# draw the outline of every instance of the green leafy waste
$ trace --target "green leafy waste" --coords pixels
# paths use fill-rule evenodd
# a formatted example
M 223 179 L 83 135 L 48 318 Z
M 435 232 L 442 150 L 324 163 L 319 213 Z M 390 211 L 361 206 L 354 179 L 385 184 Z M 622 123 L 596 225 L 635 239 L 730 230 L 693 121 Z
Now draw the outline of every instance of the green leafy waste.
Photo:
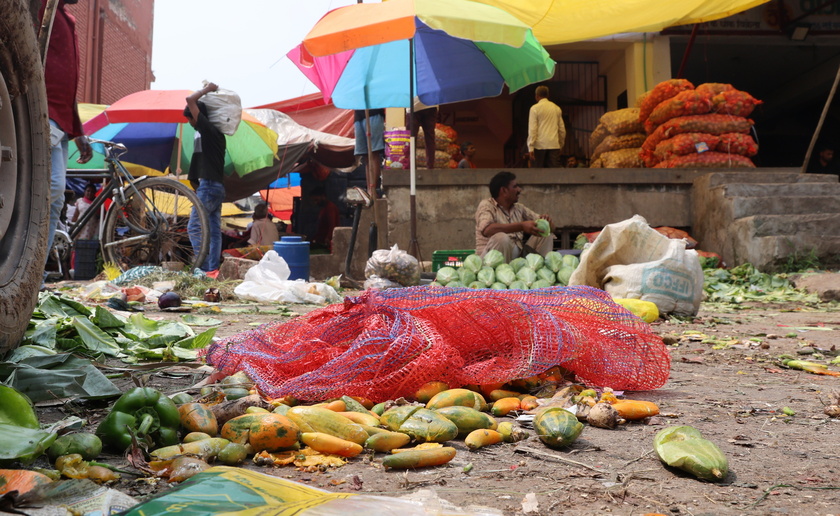
M 747 263 L 730 269 L 704 269 L 704 290 L 707 296 L 704 302 L 740 305 L 745 302 L 776 303 L 799 303 L 811 305 L 816 305 L 821 302 L 816 294 L 811 294 L 793 287 L 785 274 L 771 274 L 759 272 L 752 264 Z
M 66 297 L 42 292 L 24 338 L 23 345 L 34 345 L 57 351 L 69 352 L 92 358 L 115 357 L 129 363 L 145 360 L 189 361 L 197 359 L 199 349 L 205 347 L 212 341 L 216 328 L 211 328 L 197 334 L 189 325 L 178 321 L 158 321 L 150 319 L 138 312 L 127 318 L 111 312 L 100 306 L 94 306 L 92 310 L 84 305 Z M 211 318 L 186 319 L 196 326 L 215 325 L 222 322 Z

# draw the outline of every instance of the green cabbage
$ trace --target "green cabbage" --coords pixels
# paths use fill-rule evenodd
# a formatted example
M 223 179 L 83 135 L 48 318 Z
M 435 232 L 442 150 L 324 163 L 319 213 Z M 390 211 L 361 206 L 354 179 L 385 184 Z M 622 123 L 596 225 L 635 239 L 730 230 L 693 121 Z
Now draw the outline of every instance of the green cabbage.
M 495 271 L 498 275 L 498 272 L 505 269 L 509 269 L 513 271 L 515 274 L 515 271 L 510 264 L 506 263 L 502 263 L 496 267 Z
M 455 280 L 450 282 L 445 286 L 450 287 L 459 287 L 464 288 L 465 286 L 464 284 L 457 280 Z
M 443 285 L 447 285 L 451 282 L 459 279 L 458 270 L 452 267 L 443 267 L 438 270 L 436 276 L 435 281 Z
M 549 222 L 545 219 L 538 219 L 536 222 L 536 227 L 539 232 L 541 237 L 548 237 L 550 233 L 550 227 Z
M 520 257 L 513 259 L 510 263 L 511 267 L 513 268 L 514 272 L 518 272 L 522 267 L 526 265 L 526 261 L 524 257 Z
M 461 268 L 465 268 L 477 274 L 477 273 L 481 268 L 483 264 L 483 261 L 481 257 L 475 254 L 473 254 L 466 257 Z
M 459 280 L 463 285 L 468 285 L 473 282 L 476 281 L 476 277 L 475 273 L 464 267 L 458 268 Z
M 557 272 L 557 283 L 563 285 L 567 285 L 570 277 L 574 271 L 574 268 L 565 266 Z
M 512 267 L 505 268 L 499 267 L 496 271 L 496 280 L 506 285 L 509 285 L 516 280 L 516 274 Z
M 469 284 L 469 288 L 476 289 L 486 288 L 486 287 L 482 282 L 478 281 L 473 281 L 473 282 Z
M 537 279 L 545 281 L 549 287 L 555 283 L 556 279 L 555 273 L 551 271 L 552 270 L 546 267 L 543 267 L 537 271 Z
M 564 266 L 575 268 L 579 265 L 579 259 L 576 255 L 570 254 L 564 254 L 563 257 L 563 262 Z
M 517 279 L 525 283 L 529 288 L 533 282 L 537 279 L 536 272 L 528 267 L 522 267 L 517 273 Z
M 551 251 L 545 255 L 545 267 L 547 267 L 554 273 L 558 272 L 563 264 L 563 255 L 555 251 Z
M 531 285 L 531 289 L 546 288 L 552 286 L 551 284 L 546 281 L 542 279 L 538 279 Z
M 496 280 L 495 272 L 492 268 L 488 267 L 483 267 L 477 274 L 477 281 L 484 283 L 485 287 L 490 287 Z
M 518 280 L 511 283 L 508 288 L 512 290 L 527 290 L 528 286 L 523 282 Z
M 525 256 L 526 261 L 526 265 L 535 272 L 544 266 L 544 258 L 540 254 L 536 253 L 532 253 Z
M 490 288 L 492 289 L 499 290 L 503 290 L 507 289 L 507 287 L 504 283 L 498 282 L 496 282 L 492 284 Z
M 487 252 L 484 257 L 483 262 L 484 266 L 490 267 L 494 269 L 499 265 L 506 262 L 504 256 L 500 251 L 494 249 Z

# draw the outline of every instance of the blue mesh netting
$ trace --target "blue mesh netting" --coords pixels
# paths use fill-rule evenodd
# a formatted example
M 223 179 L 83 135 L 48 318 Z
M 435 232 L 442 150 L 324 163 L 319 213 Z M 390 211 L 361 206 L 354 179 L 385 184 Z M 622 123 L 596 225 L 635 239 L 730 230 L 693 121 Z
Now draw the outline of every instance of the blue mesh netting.
M 496 290 L 420 286 L 400 289 L 372 290 L 284 323 L 270 323 L 214 343 L 207 349 L 206 360 L 227 375 L 244 369 L 267 397 L 291 396 L 312 401 L 347 395 L 363 396 L 376 401 L 411 395 L 423 384 L 434 379 L 446 382 L 452 387 L 500 382 L 532 376 L 557 365 L 572 371 L 581 381 L 591 386 L 607 386 L 619 390 L 645 390 L 661 387 L 669 376 L 670 356 L 660 337 L 652 333 L 648 325 L 612 300 L 604 291 L 587 286 L 553 287 L 535 290 Z

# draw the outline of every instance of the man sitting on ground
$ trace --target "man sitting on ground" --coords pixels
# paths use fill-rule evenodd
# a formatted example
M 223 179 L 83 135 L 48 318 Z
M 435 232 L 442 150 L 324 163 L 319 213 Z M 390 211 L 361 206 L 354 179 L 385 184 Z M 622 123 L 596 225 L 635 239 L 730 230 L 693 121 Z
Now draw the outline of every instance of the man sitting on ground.
M 552 220 L 547 214 L 539 215 L 532 210 L 518 202 L 522 188 L 518 184 L 514 173 L 503 171 L 496 174 L 489 183 L 491 198 L 481 201 L 476 212 L 476 254 L 483 257 L 488 251 L 495 249 L 500 251 L 508 262 L 515 258 L 536 252 L 544 256 L 553 249 L 554 227 Z M 541 237 L 535 221 L 541 218 L 547 220 L 551 230 L 547 237 Z

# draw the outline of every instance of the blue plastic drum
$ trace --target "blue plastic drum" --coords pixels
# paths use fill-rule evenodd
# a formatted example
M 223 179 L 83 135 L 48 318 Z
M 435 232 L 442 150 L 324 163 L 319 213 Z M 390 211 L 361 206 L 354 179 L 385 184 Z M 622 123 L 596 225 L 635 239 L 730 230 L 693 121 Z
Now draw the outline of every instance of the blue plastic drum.
M 286 261 L 290 269 L 290 280 L 302 279 L 309 282 L 310 274 L 310 242 L 302 240 L 301 236 L 283 236 L 280 241 L 274 242 L 274 249 L 276 253 Z

